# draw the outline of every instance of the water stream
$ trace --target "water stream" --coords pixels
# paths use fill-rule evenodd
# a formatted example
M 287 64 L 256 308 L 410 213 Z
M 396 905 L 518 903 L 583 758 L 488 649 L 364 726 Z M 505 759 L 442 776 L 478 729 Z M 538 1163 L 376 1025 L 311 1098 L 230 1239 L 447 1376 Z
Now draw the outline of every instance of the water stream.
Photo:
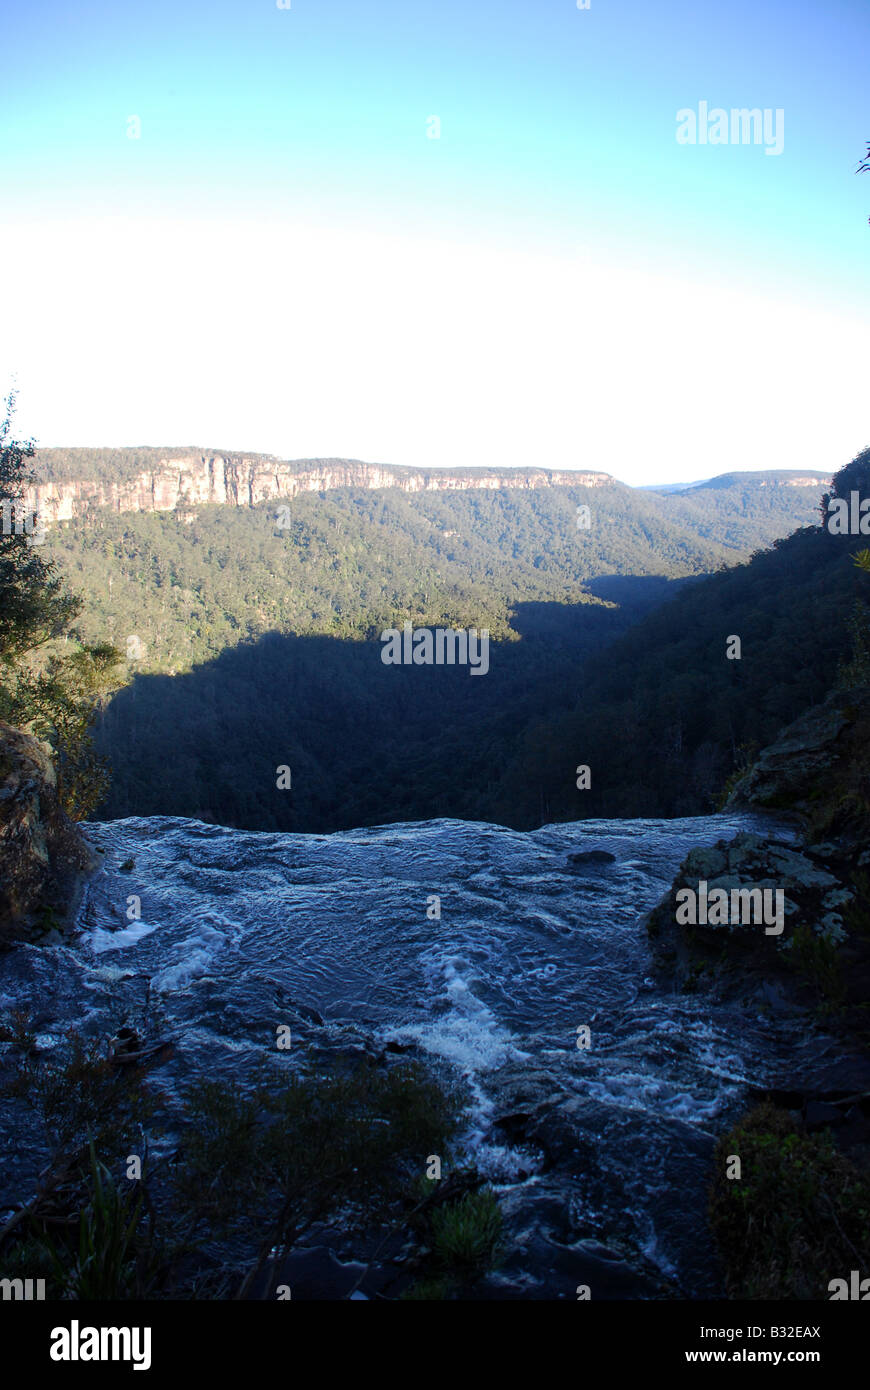
M 671 992 L 654 980 L 642 917 L 664 894 L 688 849 L 764 824 L 750 815 L 720 815 L 669 821 L 587 821 L 520 833 L 494 825 L 443 820 L 324 835 L 251 833 L 173 818 L 132 819 L 89 826 L 88 833 L 105 858 L 79 909 L 80 934 L 72 947 L 24 948 L 0 959 L 0 1006 L 30 1006 L 38 1012 L 40 1047 L 60 1047 L 70 1025 L 99 1032 L 149 1006 L 176 1047 L 164 1070 L 171 1085 L 198 1072 L 235 1077 L 257 1049 L 274 1054 L 277 1024 L 291 1025 L 294 1053 L 362 1046 L 421 1051 L 444 1072 L 463 1075 L 474 1099 L 464 1143 L 499 1192 L 511 1237 L 511 1254 L 490 1282 L 493 1296 L 569 1297 L 584 1282 L 600 1297 L 714 1296 L 722 1291 L 703 1217 L 712 1151 L 718 1133 L 741 1108 L 748 1085 L 767 1083 L 787 1049 L 802 1045 L 789 1020 Z M 27 1168 L 24 1151 L 4 1168 L 6 1197 Z M 606 850 L 614 862 L 571 862 L 572 854 Z M 138 920 L 127 915 L 132 895 L 140 899 Z M 577 1047 L 583 1026 L 591 1031 L 591 1046 Z

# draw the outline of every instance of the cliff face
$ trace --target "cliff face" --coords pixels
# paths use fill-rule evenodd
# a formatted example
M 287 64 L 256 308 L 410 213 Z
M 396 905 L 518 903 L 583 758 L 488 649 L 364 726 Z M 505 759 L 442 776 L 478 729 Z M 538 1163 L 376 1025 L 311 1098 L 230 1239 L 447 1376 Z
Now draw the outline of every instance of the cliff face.
M 597 487 L 615 483 L 608 473 L 557 471 L 538 469 L 465 473 L 446 470 L 428 472 L 343 460 L 315 460 L 292 463 L 242 457 L 193 455 L 165 460 L 129 481 L 103 483 L 84 479 L 65 482 L 41 482 L 27 492 L 26 502 L 46 524 L 69 520 L 93 508 L 108 508 L 115 511 L 164 511 L 210 503 L 250 507 L 268 499 L 289 499 L 304 491 L 320 492 L 342 487 L 369 489 L 395 487 L 407 492 L 564 486 Z

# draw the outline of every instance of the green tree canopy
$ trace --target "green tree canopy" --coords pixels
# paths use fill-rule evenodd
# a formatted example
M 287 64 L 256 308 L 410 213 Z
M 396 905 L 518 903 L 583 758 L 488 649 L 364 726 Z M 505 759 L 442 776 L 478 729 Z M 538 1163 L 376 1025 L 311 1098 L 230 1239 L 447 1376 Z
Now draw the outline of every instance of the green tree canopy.
M 107 770 L 92 748 L 89 731 L 95 709 L 102 695 L 114 685 L 113 672 L 122 658 L 120 652 L 106 643 L 83 644 L 72 626 L 82 609 L 82 601 L 67 590 L 54 562 L 43 555 L 38 524 L 25 511 L 24 497 L 31 478 L 29 462 L 35 452 L 33 441 L 17 441 L 13 435 L 15 396 L 12 392 L 5 401 L 5 417 L 0 425 L 0 717 L 48 742 L 55 758 L 59 795 L 68 812 L 77 819 L 87 814 L 105 793 Z

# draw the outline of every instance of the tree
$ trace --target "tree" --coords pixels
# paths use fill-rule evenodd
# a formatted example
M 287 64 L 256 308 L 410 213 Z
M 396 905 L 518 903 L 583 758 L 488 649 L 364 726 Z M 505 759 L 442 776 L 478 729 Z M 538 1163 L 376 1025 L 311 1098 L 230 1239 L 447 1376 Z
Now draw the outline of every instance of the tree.
M 123 655 L 109 644 L 83 644 L 72 625 L 82 609 L 82 600 L 68 591 L 54 563 L 41 552 L 31 516 L 25 514 L 25 493 L 33 477 L 29 462 L 36 451 L 32 440 L 16 441 L 12 433 L 16 399 L 13 391 L 5 401 L 5 417 L 0 427 L 0 717 L 46 741 L 54 754 L 60 800 L 72 818 L 81 819 L 98 804 L 108 784 L 108 767 L 95 755 L 89 731 L 99 699 L 115 684 L 113 673 Z
M 65 632 L 81 610 L 81 601 L 65 591 L 55 566 L 48 562 L 33 544 L 34 538 L 24 528 L 24 493 L 33 476 L 27 462 L 36 453 L 33 441 L 15 441 L 11 435 L 16 396 L 11 392 L 5 402 L 6 415 L 0 427 L 0 503 L 4 503 L 0 530 L 0 664 L 15 663 L 26 654 Z

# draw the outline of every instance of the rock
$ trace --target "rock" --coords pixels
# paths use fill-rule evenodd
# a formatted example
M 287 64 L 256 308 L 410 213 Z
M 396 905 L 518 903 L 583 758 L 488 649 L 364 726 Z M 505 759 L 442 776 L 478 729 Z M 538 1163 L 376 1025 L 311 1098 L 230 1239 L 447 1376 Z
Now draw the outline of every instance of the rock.
M 531 489 L 556 485 L 595 487 L 611 485 L 610 475 L 598 472 L 573 472 L 538 469 L 454 471 L 440 469 L 428 472 L 342 459 L 317 459 L 289 462 L 267 457 L 226 456 L 184 453 L 156 460 L 153 467 L 127 479 L 103 481 L 85 477 L 64 483 L 36 483 L 25 492 L 25 503 L 50 525 L 102 507 L 121 512 L 178 510 L 184 519 L 190 519 L 190 509 L 205 504 L 254 506 L 265 500 L 293 498 L 301 492 L 324 492 L 337 488 L 381 489 L 391 486 L 406 492 L 509 488 Z
M 59 804 L 54 767 L 44 745 L 22 731 L 0 722 L 0 942 L 18 939 L 41 940 L 67 925 L 86 874 L 97 868 L 97 858 L 78 829 Z
M 826 894 L 823 899 L 823 905 L 829 909 L 832 909 L 843 906 L 854 900 L 855 895 L 852 891 L 843 888 L 839 888 Z
M 773 1013 L 783 1013 L 790 1011 L 790 1004 L 784 993 L 781 983 L 772 983 L 768 981 L 762 981 L 760 988 L 761 999 Z
M 647 924 L 659 971 L 674 976 L 678 986 L 697 988 L 701 980 L 711 987 L 723 985 L 725 976 L 745 998 L 758 997 L 770 1007 L 764 992 L 763 983 L 788 971 L 788 956 L 795 932 L 800 928 L 829 943 L 840 943 L 846 936 L 842 916 L 833 909 L 850 902 L 851 893 L 817 856 L 809 857 L 801 847 L 772 838 L 766 841 L 756 834 L 740 833 L 730 841 L 693 849 L 685 859 L 667 897 L 648 915 Z M 687 888 L 700 897 L 702 880 L 708 895 L 723 889 L 730 901 L 727 922 L 677 921 L 677 895 Z M 768 921 L 761 923 L 748 916 L 734 916 L 735 892 L 758 890 L 783 896 L 768 898 L 768 909 L 781 902 L 783 932 L 767 934 Z M 776 1009 L 782 1008 L 782 999 L 777 997 Z
M 825 700 L 788 726 L 775 742 L 761 752 L 752 768 L 735 784 L 726 808 L 764 808 L 781 811 L 803 824 L 810 843 L 808 853 L 827 862 L 833 860 L 852 861 L 865 852 L 870 829 L 867 788 L 870 777 L 867 750 L 870 745 L 870 685 L 834 690 Z
M 701 879 L 711 879 L 723 873 L 727 866 L 727 860 L 725 854 L 721 850 L 712 848 L 698 848 L 691 851 L 685 862 L 686 872 Z
M 838 914 L 830 913 L 824 915 L 819 921 L 817 929 L 819 937 L 832 944 L 837 944 L 846 940 L 847 935 L 842 918 Z
M 616 856 L 608 851 L 598 850 L 592 850 L 569 855 L 569 859 L 572 864 L 609 863 L 616 862 Z
M 788 884 L 800 889 L 830 889 L 839 888 L 838 880 L 829 872 L 820 868 L 803 853 L 771 843 L 766 859 L 773 877 L 782 885 Z
M 317 1010 L 293 1000 L 288 996 L 286 1000 L 289 1007 L 295 1012 L 297 1016 L 315 1026 L 324 1027 L 324 1020 L 321 1014 Z
M 849 721 L 841 706 L 841 698 L 830 697 L 823 705 L 815 707 L 788 726 L 775 742 L 762 751 L 753 767 L 735 786 L 727 803 L 728 807 L 749 805 L 792 808 L 796 802 L 801 802 L 811 793 L 813 780 L 836 760 L 838 754 L 837 743 Z
M 834 1105 L 821 1101 L 809 1101 L 804 1108 L 803 1117 L 805 1127 L 808 1132 L 819 1131 L 840 1126 L 846 1123 L 846 1116 Z

